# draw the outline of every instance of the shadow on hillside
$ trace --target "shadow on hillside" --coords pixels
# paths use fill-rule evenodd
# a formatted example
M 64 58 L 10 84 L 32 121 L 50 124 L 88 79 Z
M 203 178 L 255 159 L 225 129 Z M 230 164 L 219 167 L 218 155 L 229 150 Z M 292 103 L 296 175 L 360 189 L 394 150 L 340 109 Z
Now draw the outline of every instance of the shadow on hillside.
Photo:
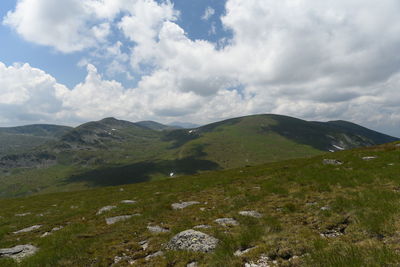
M 172 172 L 173 172 L 179 175 L 189 175 L 197 173 L 198 171 L 215 170 L 220 169 L 220 166 L 216 163 L 211 161 L 198 159 L 191 157 L 178 160 L 151 161 L 141 162 L 129 165 L 102 168 L 79 174 L 72 176 L 65 181 L 66 183 L 79 182 L 86 182 L 93 186 L 112 186 L 150 181 L 152 175 L 159 174 L 167 177 Z

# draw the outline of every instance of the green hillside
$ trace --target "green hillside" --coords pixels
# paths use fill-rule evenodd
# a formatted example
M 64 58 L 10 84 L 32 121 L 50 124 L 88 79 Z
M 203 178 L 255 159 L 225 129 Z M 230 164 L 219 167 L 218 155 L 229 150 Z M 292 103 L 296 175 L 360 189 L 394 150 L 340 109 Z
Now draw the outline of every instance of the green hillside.
M 160 125 L 154 122 L 134 123 L 113 118 L 108 118 L 95 122 L 90 122 L 69 130 L 64 134 L 48 143 L 26 151 L 0 157 L 0 197 L 20 196 L 32 194 L 79 190 L 91 187 L 120 185 L 168 178 L 170 175 L 177 176 L 199 173 L 205 171 L 234 168 L 303 157 L 309 157 L 332 151 L 380 144 L 397 140 L 397 139 L 345 122 L 330 122 L 326 123 L 310 122 L 285 116 L 273 115 L 256 115 L 227 120 L 192 129 L 160 129 Z
M 249 167 L 210 172 L 192 176 L 183 176 L 166 180 L 113 187 L 106 187 L 77 192 L 49 194 L 15 199 L 0 200 L 0 248 L 10 248 L 18 245 L 31 244 L 39 249 L 34 255 L 23 260 L 20 266 L 109 266 L 115 263 L 115 266 L 184 266 L 195 262 L 199 266 L 242 266 L 247 263 L 263 263 L 273 266 L 400 266 L 399 224 L 400 212 L 400 143 L 392 143 L 381 146 L 323 154 L 312 158 L 298 159 Z M 169 249 L 171 240 L 176 234 L 189 229 L 194 229 L 218 239 L 217 247 L 207 253 Z M 174 210 L 170 204 L 188 201 L 199 202 L 183 209 Z M 136 215 L 110 225 L 105 222 L 107 218 L 123 215 Z M 230 218 L 235 219 L 236 225 L 225 226 L 218 224 L 215 219 Z M 13 260 L 0 257 L 0 266 L 17 266 Z M 41 226 L 29 232 L 13 234 L 17 231 L 35 225 Z M 116 208 L 96 215 L 101 208 L 110 205 Z M 252 211 L 257 217 L 243 216 L 239 212 Z M 155 226 L 161 227 L 162 233 L 152 232 Z M 124 204 L 122 200 L 133 200 L 137 202 Z M 188 242 L 201 242 L 194 239 Z M 204 228 L 195 228 L 200 225 Z
M 54 140 L 63 135 L 73 128 L 55 125 L 37 124 L 39 125 L 33 125 L 14 127 L 0 127 L 0 156 L 13 153 L 17 153 L 29 149 L 36 147 L 52 140 Z

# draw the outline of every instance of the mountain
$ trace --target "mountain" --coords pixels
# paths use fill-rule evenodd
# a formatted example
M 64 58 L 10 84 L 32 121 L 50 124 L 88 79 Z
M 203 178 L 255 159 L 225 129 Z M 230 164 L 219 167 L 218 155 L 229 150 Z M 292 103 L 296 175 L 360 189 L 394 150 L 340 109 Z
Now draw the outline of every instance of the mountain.
M 400 165 L 399 161 L 400 143 L 391 143 L 384 145 L 324 154 L 309 158 L 295 159 L 242 168 L 214 171 L 191 176 L 184 176 L 158 181 L 64 193 L 55 193 L 21 198 L 0 200 L 0 266 L 149 266 L 263 266 L 318 266 L 322 267 L 347 266 L 399 266 L 400 198 L 399 181 Z M 19 263 L 5 256 L 21 257 L 28 255 Z
M 268 114 L 248 116 L 226 120 L 191 129 L 160 129 L 160 124 L 154 122 L 136 123 L 110 118 L 83 124 L 46 143 L 34 148 L 0 157 L 0 197 L 17 196 L 50 192 L 79 190 L 93 187 L 128 184 L 198 173 L 208 171 L 258 165 L 264 163 L 319 155 L 327 152 L 381 144 L 398 140 L 398 139 L 346 122 L 311 122 L 285 116 Z
M 169 130 L 178 128 L 182 128 L 178 126 L 171 126 L 162 124 L 157 122 L 151 121 L 141 121 L 139 122 L 134 123 L 136 124 L 145 127 L 149 129 L 160 131 L 165 130 Z
M 13 127 L 0 127 L 0 156 L 7 154 L 15 153 L 36 147 L 45 143 L 52 140 L 55 140 L 66 133 L 73 128 L 69 127 L 56 125 L 36 124 L 38 125 L 32 125 Z

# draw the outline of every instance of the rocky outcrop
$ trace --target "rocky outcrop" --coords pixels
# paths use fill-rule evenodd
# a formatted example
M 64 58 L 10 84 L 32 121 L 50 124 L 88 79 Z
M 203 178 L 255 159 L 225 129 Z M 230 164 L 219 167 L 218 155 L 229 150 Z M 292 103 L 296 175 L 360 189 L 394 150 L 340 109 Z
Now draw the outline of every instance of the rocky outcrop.
M 0 257 L 8 257 L 16 260 L 19 261 L 29 256 L 31 256 L 37 252 L 38 250 L 38 248 L 32 245 L 28 245 L 30 244 L 26 245 L 18 245 L 14 247 L 10 248 L 8 248 L 0 249 Z
M 198 252 L 209 252 L 213 251 L 216 247 L 218 243 L 218 239 L 204 233 L 190 229 L 179 233 L 172 238 L 167 245 L 167 248 L 171 250 L 184 250 Z

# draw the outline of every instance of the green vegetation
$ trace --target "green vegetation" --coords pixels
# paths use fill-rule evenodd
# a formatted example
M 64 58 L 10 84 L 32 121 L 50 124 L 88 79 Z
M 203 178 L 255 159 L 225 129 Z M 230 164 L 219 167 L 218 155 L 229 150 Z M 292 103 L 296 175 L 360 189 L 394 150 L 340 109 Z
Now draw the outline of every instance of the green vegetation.
M 311 158 L 295 159 L 255 166 L 209 172 L 195 175 L 114 187 L 103 187 L 77 192 L 47 194 L 15 199 L 0 200 L 0 247 L 4 248 L 22 244 L 31 244 L 39 247 L 38 253 L 20 263 L 24 266 L 107 266 L 112 264 L 116 256 L 126 257 L 119 264 L 124 267 L 131 260 L 135 260 L 134 266 L 183 266 L 195 260 L 201 266 L 242 266 L 246 262 L 256 262 L 264 254 L 271 265 L 274 260 L 280 266 L 400 266 L 400 207 L 400 145 L 392 144 L 320 155 Z M 204 224 L 213 227 L 199 230 L 220 239 L 217 249 L 212 254 L 165 250 L 165 244 L 177 233 Z M 142 214 L 110 226 L 105 223 L 105 218 L 127 214 Z M 240 225 L 225 228 L 215 223 L 215 218 L 236 218 Z M 198 201 L 202 203 L 181 210 L 172 210 L 170 204 L 182 201 Z M 167 233 L 157 234 L 150 233 L 146 228 L 148 224 L 162 226 L 171 230 Z M 254 210 L 263 214 L 262 218 L 241 217 L 238 212 L 244 210 Z M 12 232 L 37 224 L 44 225 L 39 229 L 28 233 L 16 234 Z M 326 165 L 322 163 L 326 157 L 342 161 L 343 165 Z M 97 215 L 99 208 L 115 204 L 116 209 Z M 255 247 L 243 256 L 233 256 L 235 250 Z M 64 228 L 45 237 L 39 237 L 58 225 Z M 7 259 L 0 259 L 0 266 L 15 266 L 14 262 Z M 146 256 L 161 250 L 165 255 L 146 260 Z M 149 247 L 144 251 L 138 242 L 148 240 Z M 125 199 L 137 200 L 135 204 L 120 204 Z M 32 213 L 21 218 L 14 214 Z M 362 159 L 368 156 L 376 157 L 369 160 Z
M 79 190 L 95 187 L 128 184 L 169 178 L 171 172 L 175 177 L 216 170 L 258 165 L 264 163 L 319 155 L 329 150 L 338 150 L 334 147 L 352 148 L 379 144 L 397 140 L 396 138 L 390 137 L 347 122 L 331 122 L 325 123 L 309 122 L 285 116 L 271 115 L 256 115 L 232 119 L 207 125 L 194 129 L 176 129 L 151 121 L 135 123 L 108 118 L 99 121 L 86 123 L 78 127 L 71 129 L 65 127 L 44 125 L 9 128 L 7 134 L 16 133 L 16 138 L 29 133 L 27 141 L 36 144 L 29 138 L 51 138 L 52 141 L 34 148 L 30 145 L 23 152 L 0 157 L 0 197 L 21 196 L 42 193 Z M 275 186 L 269 190 L 285 190 Z M 22 144 L 23 138 L 18 140 Z

